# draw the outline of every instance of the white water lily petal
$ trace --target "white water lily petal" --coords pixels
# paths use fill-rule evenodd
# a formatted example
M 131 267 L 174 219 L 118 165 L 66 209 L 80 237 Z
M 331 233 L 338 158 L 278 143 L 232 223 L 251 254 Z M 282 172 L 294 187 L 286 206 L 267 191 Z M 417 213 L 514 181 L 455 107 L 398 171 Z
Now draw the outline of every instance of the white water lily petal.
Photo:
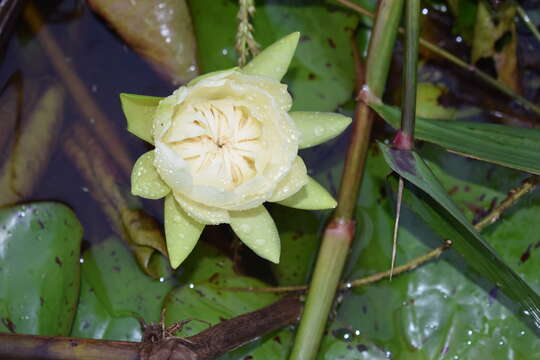
M 275 42 L 264 50 L 242 69 L 245 74 L 252 75 L 261 75 L 280 81 L 287 71 L 297 46 L 300 35 L 300 32 L 294 32 L 286 36 Z
M 290 112 L 289 115 L 293 118 L 300 133 L 299 148 L 302 149 L 318 145 L 335 137 L 345 130 L 353 120 L 346 116 L 336 113 L 314 112 Z
M 300 190 L 303 186 L 307 184 L 309 178 L 307 174 L 307 169 L 302 159 L 298 156 L 297 156 L 288 174 L 281 181 L 277 186 L 272 196 L 268 201 L 275 202 L 283 200 L 291 196 Z
M 235 233 L 242 241 L 245 244 L 258 255 L 266 259 L 275 263 L 279 263 L 280 253 L 280 241 L 278 231 L 272 218 L 266 209 L 262 205 L 252 209 L 241 211 L 230 211 L 231 220 L 230 224 Z
M 204 225 L 196 221 L 185 213 L 177 203 L 172 193 L 165 198 L 164 214 L 166 241 L 170 264 L 173 269 L 177 268 L 191 252 L 196 244 L 204 228 Z
M 205 224 L 211 225 L 215 225 L 223 223 L 228 223 L 230 220 L 229 216 L 229 212 L 226 210 L 208 206 L 193 201 L 182 195 L 178 193 L 174 193 L 174 197 L 186 213 L 193 218 L 199 222 Z
M 309 177 L 307 183 L 300 191 L 288 198 L 277 202 L 278 203 L 285 206 L 299 209 L 312 210 L 319 210 L 335 208 L 337 204 L 336 200 L 328 193 L 326 189 L 316 182 L 313 178 Z
M 149 199 L 159 199 L 165 197 L 170 191 L 169 186 L 162 180 L 154 166 L 154 160 L 155 152 L 153 150 L 147 152 L 138 158 L 133 168 L 131 176 L 131 191 L 133 195 L 141 196 L 141 197 Z

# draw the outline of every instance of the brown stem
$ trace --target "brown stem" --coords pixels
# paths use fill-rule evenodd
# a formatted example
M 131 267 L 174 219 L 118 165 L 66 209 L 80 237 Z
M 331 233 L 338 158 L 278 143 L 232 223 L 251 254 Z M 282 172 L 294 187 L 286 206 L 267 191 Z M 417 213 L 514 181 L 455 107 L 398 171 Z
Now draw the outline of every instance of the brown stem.
M 285 297 L 275 303 L 265 308 L 224 321 L 196 335 L 184 339 L 175 337 L 164 339 L 157 343 L 145 343 L 118 341 L 28 335 L 0 334 L 0 359 L 38 360 L 110 360 L 207 360 L 214 359 L 229 351 L 268 333 L 296 322 L 302 309 L 302 303 L 298 297 Z
M 476 230 L 480 231 L 485 227 L 495 222 L 499 219 L 503 212 L 508 209 L 517 202 L 520 198 L 536 188 L 540 183 L 540 175 L 535 175 L 528 178 L 518 187 L 514 189 L 510 190 L 505 199 L 497 206 L 490 211 L 491 212 L 475 224 Z
M 111 126 L 111 122 L 101 110 L 93 99 L 85 85 L 77 75 L 75 70 L 71 63 L 67 61 L 61 49 L 56 41 L 47 28 L 44 27 L 44 22 L 34 4 L 30 1 L 24 10 L 24 18 L 31 28 L 37 35 L 38 40 L 45 50 L 58 74 L 73 97 L 74 101 L 78 104 L 86 119 L 90 124 L 93 131 L 103 144 L 123 171 L 124 176 L 128 177 L 130 176 L 133 163 L 127 151 L 122 145 L 123 143 L 116 133 L 115 129 Z

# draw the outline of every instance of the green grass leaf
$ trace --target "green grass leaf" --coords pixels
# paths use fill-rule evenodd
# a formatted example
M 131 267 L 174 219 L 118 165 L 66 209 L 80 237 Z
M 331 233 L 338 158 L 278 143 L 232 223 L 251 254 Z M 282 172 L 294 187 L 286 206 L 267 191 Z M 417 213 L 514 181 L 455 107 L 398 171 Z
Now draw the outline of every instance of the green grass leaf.
M 460 253 L 470 266 L 483 276 L 491 281 L 505 294 L 519 306 L 519 312 L 525 320 L 540 328 L 540 297 L 497 255 L 495 251 L 478 233 L 450 198 L 445 190 L 419 155 L 413 151 L 406 151 L 393 149 L 381 143 L 380 147 L 387 162 L 392 169 L 411 183 L 420 191 L 412 191 L 410 186 L 404 194 L 404 200 L 431 228 L 441 236 L 450 239 L 454 242 L 453 248 Z
M 452 152 L 468 157 L 485 161 L 531 173 L 540 174 L 540 130 L 492 124 L 477 123 L 462 121 L 454 121 L 426 119 L 416 117 L 415 138 L 436 144 Z M 386 105 L 369 105 L 386 121 L 395 128 L 399 128 L 400 112 L 398 108 Z

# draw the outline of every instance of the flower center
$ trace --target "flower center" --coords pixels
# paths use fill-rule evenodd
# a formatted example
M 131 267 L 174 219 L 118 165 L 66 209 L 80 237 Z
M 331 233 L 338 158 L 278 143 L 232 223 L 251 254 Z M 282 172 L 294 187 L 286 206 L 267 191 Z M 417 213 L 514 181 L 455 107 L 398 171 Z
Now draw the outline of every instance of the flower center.
M 177 129 L 173 125 L 172 132 L 192 135 L 171 143 L 173 148 L 190 166 L 195 184 L 216 186 L 231 189 L 251 178 L 256 174 L 256 155 L 262 148 L 260 123 L 252 117 L 245 107 L 234 105 L 229 101 L 217 100 L 209 102 L 192 105 L 187 114 L 182 114 L 182 118 L 188 115 L 188 121 L 182 121 Z

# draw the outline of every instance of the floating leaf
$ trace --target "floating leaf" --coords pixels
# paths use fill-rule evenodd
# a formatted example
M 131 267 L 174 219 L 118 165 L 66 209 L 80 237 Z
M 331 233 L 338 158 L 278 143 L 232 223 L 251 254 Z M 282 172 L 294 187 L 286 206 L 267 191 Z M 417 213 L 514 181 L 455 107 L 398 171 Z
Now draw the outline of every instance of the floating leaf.
M 168 296 L 164 305 L 166 312 L 165 320 L 167 325 L 190 318 L 207 321 L 214 325 L 224 320 L 260 309 L 271 304 L 280 298 L 272 293 L 255 294 L 247 292 L 224 291 L 219 288 L 226 287 L 257 287 L 269 285 L 250 277 L 233 275 L 232 271 L 233 265 L 231 260 L 219 254 L 208 245 L 200 244 L 194 252 L 180 267 L 182 281 L 190 286 L 182 286 L 171 291 Z M 292 335 L 290 330 L 281 330 L 267 335 L 239 348 L 225 355 L 219 359 L 238 360 L 253 358 L 258 359 L 286 359 L 292 343 Z M 187 324 L 177 336 L 188 337 L 206 329 L 210 325 L 194 320 Z M 192 261 L 196 262 L 197 266 L 189 263 Z
M 453 248 L 460 253 L 467 262 L 472 267 L 480 274 L 491 281 L 505 294 L 518 305 L 523 318 L 540 328 L 540 298 L 495 252 L 490 245 L 486 243 L 449 197 L 438 181 L 419 155 L 415 151 L 396 150 L 380 143 L 380 147 L 387 162 L 394 171 L 417 187 L 421 192 L 413 192 L 408 189 L 405 193 L 405 202 L 435 231 L 445 238 L 451 239 L 454 243 Z
M 467 263 L 452 250 L 447 250 L 441 258 L 423 265 L 406 274 L 358 288 L 344 295 L 336 321 L 341 323 L 339 332 L 329 332 L 328 339 L 337 349 L 351 348 L 346 355 L 356 359 L 378 359 L 373 352 L 355 353 L 355 345 L 361 343 L 371 350 L 370 342 L 393 359 L 415 359 L 436 360 L 457 358 L 464 359 L 487 358 L 496 360 L 519 359 L 534 359 L 540 356 L 540 345 L 537 334 L 514 313 L 497 287 L 478 277 Z M 369 153 L 358 210 L 364 213 L 357 218 L 359 228 L 364 229 L 358 242 L 362 249 L 350 275 L 351 279 L 387 270 L 390 262 L 391 248 L 391 235 L 394 213 L 394 207 L 384 185 L 389 170 L 379 151 Z M 511 170 L 453 155 L 435 146 L 427 144 L 420 149 L 423 156 L 431 160 L 429 164 L 440 163 L 435 172 L 460 207 L 487 207 L 492 200 L 506 195 L 498 188 L 507 189 L 516 184 L 523 175 Z M 506 261 L 536 289 L 540 289 L 538 277 L 540 250 L 534 248 L 534 233 L 540 231 L 540 224 L 533 220 L 540 212 L 540 198 L 536 196 L 529 201 L 518 203 L 516 210 L 504 215 L 504 220 L 490 227 L 486 237 Z M 398 262 L 402 264 L 424 254 L 442 241 L 404 205 L 401 219 L 400 240 L 398 244 Z M 530 253 L 530 258 L 524 262 L 519 259 Z
M 300 41 L 288 72 L 284 79 L 294 97 L 294 109 L 325 111 L 334 111 L 336 107 L 349 99 L 354 87 L 354 64 L 350 44 L 352 31 L 359 22 L 359 16 L 345 8 L 338 7 L 325 1 L 304 2 L 296 3 L 280 0 L 258 3 L 254 24 L 254 36 L 263 48 L 284 36 L 293 32 L 300 32 Z M 202 73 L 230 68 L 236 65 L 237 57 L 234 47 L 237 22 L 238 3 L 233 1 L 197 0 L 189 1 L 198 45 L 199 62 Z M 363 5 L 368 4 L 373 8 L 374 1 L 362 1 Z M 365 34 L 368 30 L 360 28 L 359 32 Z M 366 41 L 361 44 L 365 48 Z
M 162 279 L 163 281 L 155 280 L 144 274 L 137 265 L 130 252 L 117 238 L 111 237 L 98 244 L 92 245 L 83 255 L 81 296 L 71 336 L 85 338 L 138 341 L 141 339 L 141 329 L 139 321 L 139 316 L 147 322 L 159 322 L 161 309 L 165 296 L 175 284 L 174 280 Z
M 14 332 L 20 334 L 28 334 L 58 336 L 65 336 L 69 335 L 75 313 L 79 291 L 79 273 L 80 269 L 79 256 L 82 233 L 82 227 L 73 212 L 63 204 L 43 202 L 0 209 L 0 332 Z
M 121 0 L 92 0 L 88 2 L 95 11 L 108 21 L 111 25 L 126 42 L 142 55 L 162 74 L 176 84 L 187 82 L 197 75 L 196 52 L 196 45 L 192 27 L 190 12 L 185 0 L 147 0 L 143 1 Z
M 540 174 L 540 130 L 521 128 L 509 126 L 461 121 L 450 121 L 416 118 L 415 138 L 436 144 L 450 151 L 461 155 L 536 174 Z M 399 128 L 400 114 L 399 109 L 391 106 L 370 104 L 373 109 L 386 121 L 396 128 Z

